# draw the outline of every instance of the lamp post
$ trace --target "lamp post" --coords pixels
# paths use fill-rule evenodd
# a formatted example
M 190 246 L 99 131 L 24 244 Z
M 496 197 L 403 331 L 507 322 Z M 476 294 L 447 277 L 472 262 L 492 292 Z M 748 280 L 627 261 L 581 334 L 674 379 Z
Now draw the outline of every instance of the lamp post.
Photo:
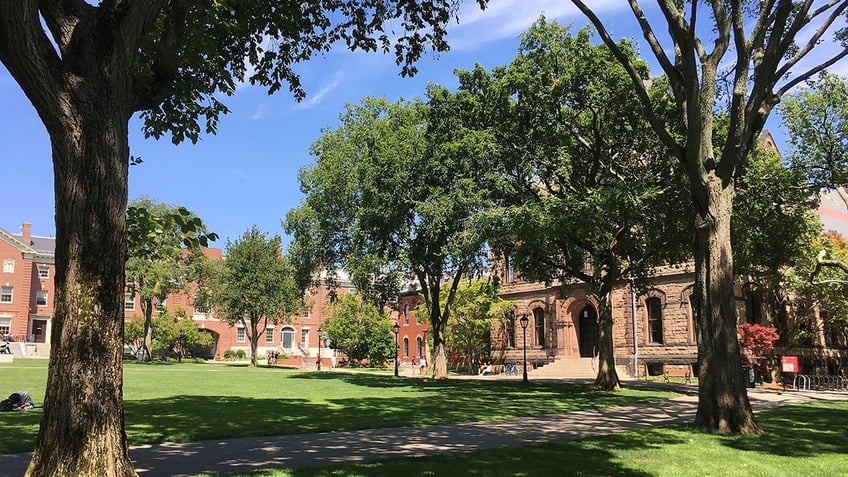
M 320 326 L 317 331 L 318 335 L 318 348 L 317 367 L 317 371 L 321 371 L 321 355 L 322 333 L 323 331 Z
M 529 320 L 525 312 L 519 320 L 523 331 L 523 382 L 528 383 L 527 363 L 526 342 L 526 329 L 529 323 Z
M 398 336 L 400 327 L 396 321 L 392 327 L 392 331 L 395 335 L 396 348 L 394 368 L 394 376 L 397 377 L 399 376 L 399 370 L 398 353 L 399 347 L 398 340 Z

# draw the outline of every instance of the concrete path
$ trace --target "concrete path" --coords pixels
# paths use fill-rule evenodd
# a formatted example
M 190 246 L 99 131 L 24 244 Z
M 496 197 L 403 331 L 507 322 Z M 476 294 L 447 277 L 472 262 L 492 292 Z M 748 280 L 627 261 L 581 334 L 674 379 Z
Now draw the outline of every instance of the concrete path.
M 370 430 L 237 439 L 188 443 L 136 446 L 129 449 L 138 473 L 143 477 L 187 475 L 218 472 L 229 473 L 272 467 L 316 466 L 342 462 L 361 462 L 391 458 L 471 451 L 488 448 L 530 445 L 578 439 L 629 430 L 663 426 L 677 422 L 693 420 L 697 405 L 697 395 L 687 395 L 664 402 L 644 405 L 618 407 L 545 416 L 517 418 L 467 424 L 375 429 Z M 822 392 L 776 391 L 756 389 L 748 392 L 755 410 L 791 404 L 823 400 L 848 400 L 848 393 Z M 0 455 L 0 476 L 20 476 L 25 470 L 30 454 Z

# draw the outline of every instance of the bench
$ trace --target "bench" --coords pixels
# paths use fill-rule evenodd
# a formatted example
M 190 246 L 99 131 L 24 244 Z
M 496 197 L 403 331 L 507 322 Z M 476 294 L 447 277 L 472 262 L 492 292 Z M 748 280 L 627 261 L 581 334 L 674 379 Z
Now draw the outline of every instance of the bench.
M 691 384 L 691 371 L 689 367 L 685 369 L 674 368 L 666 370 L 663 375 L 663 379 L 666 383 L 670 382 L 670 378 L 682 378 L 686 384 Z

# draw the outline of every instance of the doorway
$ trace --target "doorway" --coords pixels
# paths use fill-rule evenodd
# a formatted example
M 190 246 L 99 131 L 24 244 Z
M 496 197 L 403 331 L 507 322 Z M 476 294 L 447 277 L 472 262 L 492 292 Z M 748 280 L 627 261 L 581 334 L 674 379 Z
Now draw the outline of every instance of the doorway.
M 580 312 L 578 327 L 578 334 L 580 357 L 594 357 L 598 346 L 599 339 L 597 314 L 593 306 L 586 304 Z

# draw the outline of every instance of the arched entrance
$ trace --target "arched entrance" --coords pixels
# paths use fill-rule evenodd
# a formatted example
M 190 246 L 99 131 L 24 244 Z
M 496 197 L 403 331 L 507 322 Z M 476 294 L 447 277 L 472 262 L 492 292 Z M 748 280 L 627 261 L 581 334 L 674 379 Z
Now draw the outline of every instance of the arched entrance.
M 594 357 L 597 350 L 599 338 L 597 314 L 593 306 L 588 304 L 584 306 L 579 315 L 578 334 L 580 357 Z

